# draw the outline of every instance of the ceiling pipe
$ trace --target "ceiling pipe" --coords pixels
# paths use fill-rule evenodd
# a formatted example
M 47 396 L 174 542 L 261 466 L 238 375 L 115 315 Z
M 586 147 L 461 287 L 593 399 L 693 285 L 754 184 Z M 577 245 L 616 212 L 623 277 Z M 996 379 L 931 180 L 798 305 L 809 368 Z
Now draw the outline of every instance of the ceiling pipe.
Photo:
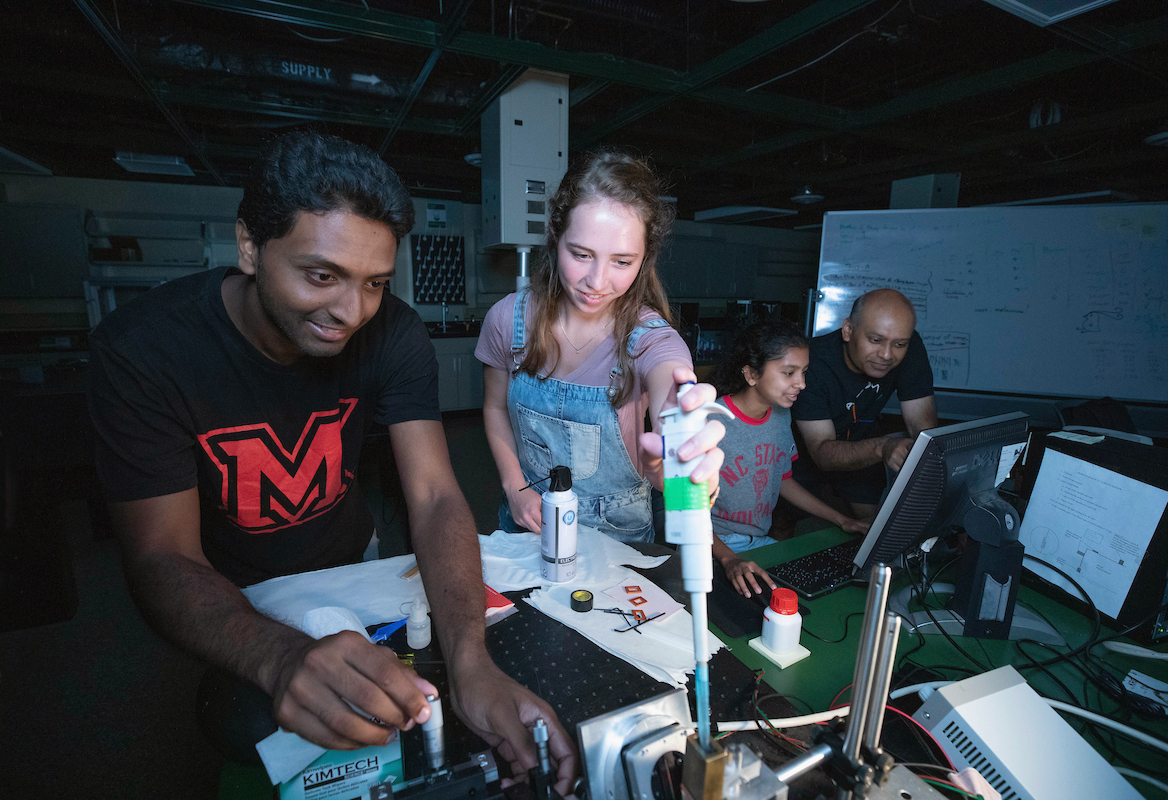
M 133 55 L 129 52 L 121 38 L 112 28 L 99 10 L 93 6 L 86 0 L 74 0 L 75 4 L 111 48 L 120 61 L 133 76 L 143 90 L 219 185 L 226 186 L 226 182 L 214 165 L 204 154 L 195 137 L 185 124 L 165 103 L 144 74 Z
M 449 42 L 460 26 L 473 0 L 460 0 L 459 4 L 441 19 L 441 32 L 436 43 L 384 136 L 377 150 L 380 157 L 384 155 L 401 126 Z

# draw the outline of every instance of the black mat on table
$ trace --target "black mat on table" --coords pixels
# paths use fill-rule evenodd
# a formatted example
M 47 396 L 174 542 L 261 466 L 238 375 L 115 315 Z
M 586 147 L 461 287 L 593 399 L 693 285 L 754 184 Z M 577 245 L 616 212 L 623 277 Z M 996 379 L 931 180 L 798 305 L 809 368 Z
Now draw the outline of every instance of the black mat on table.
M 487 647 L 493 659 L 503 671 L 541 697 L 551 706 L 574 741 L 578 723 L 670 690 L 671 686 L 654 680 L 639 669 L 600 648 L 574 630 L 536 610 L 521 599 L 522 593 L 512 593 L 517 613 L 487 628 Z M 723 648 L 710 661 L 711 717 L 713 721 L 750 718 L 755 681 L 753 672 Z M 460 722 L 446 701 L 444 705 L 444 723 L 449 764 L 461 763 L 472 753 L 487 749 L 487 745 Z M 416 652 L 414 665 L 418 674 L 435 684 L 441 697 L 449 699 L 449 684 L 436 642 Z M 403 752 L 407 777 L 420 774 L 423 754 L 420 731 L 414 729 L 403 734 Z M 386 644 L 399 653 L 408 652 L 404 629 L 394 634 Z M 687 685 L 691 714 L 696 716 L 692 675 Z
M 574 630 L 536 610 L 521 599 L 528 592 L 513 592 L 506 595 L 515 602 L 517 613 L 488 627 L 486 641 L 489 653 L 503 671 L 546 701 L 553 709 L 574 742 L 578 723 L 668 691 L 671 687 L 652 678 L 618 657 L 606 652 Z M 751 719 L 755 673 L 724 648 L 710 659 L 710 705 L 712 722 Z M 683 588 L 679 559 L 671 548 L 643 544 L 638 548 L 652 555 L 675 555 L 658 568 L 636 570 L 688 608 L 688 597 Z M 452 765 L 465 761 L 469 754 L 487 749 L 486 744 L 462 724 L 446 702 L 444 717 L 448 760 Z M 416 654 L 415 670 L 436 685 L 442 698 L 449 698 L 449 688 L 436 637 L 429 647 Z M 420 730 L 411 731 L 403 736 L 406 777 L 421 774 L 423 755 Z M 768 713 L 786 716 L 796 714 L 794 706 L 781 697 L 768 702 Z M 400 653 L 407 651 L 404 628 L 386 643 Z M 694 679 L 689 676 L 687 693 L 691 714 L 696 721 Z

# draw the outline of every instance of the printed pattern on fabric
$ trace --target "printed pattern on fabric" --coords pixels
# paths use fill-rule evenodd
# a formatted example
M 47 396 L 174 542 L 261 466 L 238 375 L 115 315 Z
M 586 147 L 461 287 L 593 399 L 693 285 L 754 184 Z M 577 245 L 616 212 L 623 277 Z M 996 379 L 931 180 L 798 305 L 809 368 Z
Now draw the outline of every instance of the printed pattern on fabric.
M 719 473 L 719 495 L 712 512 L 713 531 L 720 536 L 738 535 L 767 536 L 774 506 L 777 501 L 782 481 L 790 476 L 792 461 L 797 458 L 789 410 L 776 406 L 772 407 L 763 419 L 754 419 L 743 414 L 728 396 L 718 400 L 734 414 L 734 419 L 725 420 L 726 433 L 719 445 L 725 454 L 724 464 Z
M 239 278 L 220 268 L 172 281 L 151 291 L 147 297 L 110 314 L 90 339 L 89 402 L 97 438 L 97 467 L 106 499 L 132 501 L 198 489 L 202 549 L 211 566 L 239 586 L 278 576 L 359 561 L 374 527 L 356 477 L 365 436 L 373 430 L 416 420 L 441 420 L 437 399 L 437 361 L 423 322 L 413 310 L 387 292 L 375 317 L 354 334 L 340 354 L 327 358 L 303 357 L 289 364 L 277 364 L 255 348 L 231 321 L 222 298 L 224 280 Z
M 222 512 L 239 528 L 253 533 L 271 531 L 304 522 L 326 512 L 344 498 L 355 475 L 343 466 L 342 429 L 359 400 L 353 398 L 342 400 L 337 409 L 313 413 L 292 451 L 286 449 L 268 423 L 218 429 L 198 436 L 198 441 L 209 458 L 220 468 L 222 475 Z

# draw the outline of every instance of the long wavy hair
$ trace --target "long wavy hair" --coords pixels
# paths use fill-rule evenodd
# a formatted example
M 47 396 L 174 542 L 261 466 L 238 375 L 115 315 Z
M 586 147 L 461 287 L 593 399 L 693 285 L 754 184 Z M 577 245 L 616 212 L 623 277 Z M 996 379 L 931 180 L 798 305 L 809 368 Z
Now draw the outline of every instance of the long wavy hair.
M 745 389 L 748 384 L 743 367 L 749 367 L 761 376 L 767 362 L 783 358 L 791 348 L 808 348 L 808 340 L 800 330 L 791 322 L 779 319 L 756 322 L 744 329 L 736 339 L 727 357 L 715 367 L 709 379 L 718 391 L 719 396 L 732 395 Z
M 611 405 L 618 408 L 629 399 L 633 388 L 633 358 L 628 352 L 628 339 L 639 320 L 643 308 L 650 308 L 671 324 L 673 319 L 655 266 L 674 219 L 674 208 L 660 199 L 663 192 L 659 180 L 647 162 L 629 155 L 612 151 L 602 151 L 584 155 L 571 166 L 550 201 L 546 244 L 530 281 L 534 314 L 526 355 L 518 369 L 540 378 L 540 371 L 550 360 L 553 373 L 561 354 L 553 330 L 565 297 L 558 269 L 558 244 L 569 224 L 572 211 L 581 204 L 604 200 L 610 200 L 630 207 L 645 225 L 645 250 L 638 274 L 628 290 L 613 302 L 614 334 L 619 372 L 609 393 Z

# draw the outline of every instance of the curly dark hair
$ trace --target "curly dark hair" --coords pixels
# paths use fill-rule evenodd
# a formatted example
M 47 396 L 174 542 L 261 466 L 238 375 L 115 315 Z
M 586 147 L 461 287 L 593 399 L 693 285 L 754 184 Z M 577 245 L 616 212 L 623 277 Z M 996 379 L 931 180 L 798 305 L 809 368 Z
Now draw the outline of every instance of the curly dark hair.
M 300 212 L 327 212 L 344 208 L 361 217 L 388 224 L 398 242 L 413 228 L 414 208 L 408 192 L 394 171 L 372 149 L 335 136 L 306 131 L 297 131 L 275 138 L 253 165 L 244 186 L 244 194 L 237 213 L 258 250 L 269 241 L 283 237 L 291 231 Z
M 808 339 L 794 324 L 785 320 L 766 320 L 752 324 L 743 330 L 736 339 L 727 358 L 717 365 L 711 374 L 710 381 L 718 391 L 719 396 L 734 394 L 743 390 L 748 385 L 742 369 L 748 366 L 761 375 L 767 362 L 781 358 L 792 348 L 808 348 Z
M 564 296 L 558 273 L 558 242 L 569 225 L 571 212 L 579 205 L 600 200 L 610 200 L 632 208 L 645 225 L 645 250 L 637 277 L 627 291 L 613 305 L 613 332 L 621 375 L 610 398 L 614 408 L 628 401 L 633 385 L 632 357 L 627 352 L 627 339 L 639 323 L 642 308 L 650 308 L 672 324 L 672 316 L 657 270 L 657 261 L 672 225 L 675 213 L 673 207 L 660 198 L 664 193 L 659 179 L 647 161 L 613 150 L 585 154 L 570 167 L 549 203 L 549 220 L 546 243 L 530 283 L 535 313 L 527 353 L 519 369 L 537 376 L 550 355 L 553 361 L 558 361 L 559 353 L 553 330 Z

